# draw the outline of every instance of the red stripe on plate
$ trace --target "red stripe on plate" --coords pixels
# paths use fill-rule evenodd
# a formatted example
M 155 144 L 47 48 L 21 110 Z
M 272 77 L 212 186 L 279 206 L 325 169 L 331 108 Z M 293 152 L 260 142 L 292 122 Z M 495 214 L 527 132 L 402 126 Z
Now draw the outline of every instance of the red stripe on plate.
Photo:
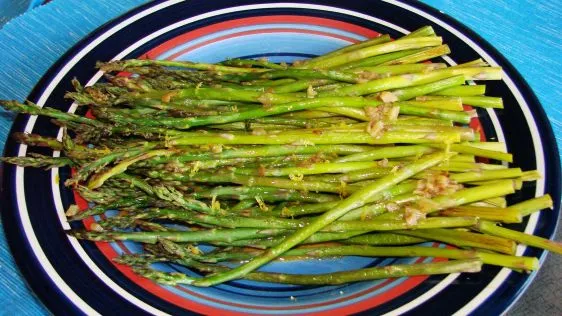
M 152 49 L 142 56 L 152 60 L 172 48 L 194 39 L 200 37 L 217 32 L 243 26 L 278 23 L 283 24 L 303 24 L 323 26 L 342 30 L 357 34 L 370 38 L 379 36 L 382 34 L 364 27 L 344 22 L 323 18 L 305 16 L 289 15 L 275 15 L 273 16 L 267 16 L 253 17 L 238 19 L 217 23 L 188 32 L 178 36 Z
M 237 33 L 231 34 L 226 35 L 197 44 L 180 51 L 166 58 L 168 60 L 173 60 L 186 53 L 196 49 L 213 43 L 232 38 L 240 37 L 248 35 L 270 33 L 290 33 L 311 34 L 320 35 L 328 37 L 336 38 L 355 43 L 359 42 L 358 40 L 353 38 L 326 32 L 312 30 L 289 28 L 273 28 L 269 29 L 264 29 L 245 31 Z

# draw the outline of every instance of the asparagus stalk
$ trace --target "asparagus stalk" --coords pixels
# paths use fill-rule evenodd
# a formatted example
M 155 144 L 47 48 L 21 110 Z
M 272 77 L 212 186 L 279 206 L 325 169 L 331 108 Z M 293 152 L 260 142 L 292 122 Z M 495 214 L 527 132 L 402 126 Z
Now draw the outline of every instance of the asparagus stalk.
M 257 72 L 265 71 L 264 69 L 254 68 L 236 67 L 224 66 L 215 64 L 197 63 L 186 61 L 155 60 L 146 59 L 127 59 L 129 60 L 115 61 L 97 64 L 101 71 L 110 72 L 126 71 L 131 68 L 134 68 L 150 66 L 156 66 L 173 67 L 213 71 L 217 72 L 232 73 Z
M 488 234 L 509 239 L 527 245 L 547 250 L 555 253 L 562 254 L 562 243 L 529 234 L 524 233 L 509 229 L 497 226 L 492 222 L 482 220 L 478 222 L 475 228 L 479 231 Z
M 339 219 L 343 221 L 352 220 L 364 220 L 375 219 L 380 215 L 391 210 L 398 208 L 408 203 L 414 203 L 422 198 L 420 195 L 413 193 L 406 193 L 404 194 L 397 195 L 391 198 L 386 201 L 374 204 L 368 204 L 361 207 L 353 210 L 348 213 Z
M 54 168 L 74 165 L 74 163 L 71 159 L 64 157 L 54 157 L 39 155 L 35 155 L 31 157 L 0 157 L 0 161 L 16 165 L 23 167 L 31 167 L 49 169 Z
M 427 241 L 426 239 L 404 235 L 397 234 L 392 232 L 379 232 L 373 233 L 365 234 L 349 238 L 341 241 L 342 243 L 347 244 L 354 244 L 374 246 L 406 245 L 422 243 Z
M 227 246 L 246 247 L 250 247 L 258 249 L 265 249 L 276 246 L 286 240 L 289 236 L 282 236 L 278 237 L 272 237 L 265 239 L 239 240 L 233 241 L 226 243 L 222 242 L 214 242 L 211 244 L 218 246 Z M 348 239 L 352 237 L 361 235 L 367 233 L 364 231 L 352 231 L 348 232 L 333 233 L 329 232 L 318 232 L 303 241 L 302 244 L 315 244 L 333 241 L 342 241 Z
M 460 135 L 456 132 L 445 132 L 441 133 L 429 132 L 416 132 L 388 131 L 377 137 L 374 137 L 370 134 L 366 132 L 358 133 L 350 133 L 327 130 L 319 133 L 304 131 L 297 133 L 287 133 L 287 132 L 271 135 L 238 135 L 230 133 L 225 133 L 214 135 L 205 135 L 201 136 L 195 135 L 177 136 L 170 139 L 165 143 L 168 147 L 175 146 L 197 145 L 210 144 L 234 144 L 247 145 L 254 144 L 277 145 L 303 145 L 301 146 L 340 144 L 392 144 L 396 143 L 417 144 L 421 144 L 439 142 L 460 142 Z
M 539 179 L 543 177 L 542 176 L 537 170 L 533 170 L 529 171 L 526 171 L 522 173 L 521 180 L 524 181 L 534 181 Z
M 224 241 L 226 242 L 243 239 L 258 238 L 275 236 L 284 234 L 287 230 L 267 229 L 258 229 L 241 228 L 237 229 L 214 229 L 195 231 L 152 231 L 132 232 L 110 231 L 94 231 L 72 230 L 66 232 L 76 238 L 94 241 L 106 241 L 127 240 L 153 244 L 160 239 L 164 239 L 177 242 L 194 242 L 217 241 Z
M 279 176 L 302 175 L 324 174 L 329 173 L 346 173 L 352 171 L 371 168 L 380 166 L 378 162 L 345 162 L 341 163 L 323 163 L 313 164 L 302 167 L 289 167 L 283 168 L 258 170 L 246 169 L 237 169 L 234 173 L 249 175 L 272 176 L 279 177 Z
M 468 112 L 463 112 L 426 108 L 413 106 L 406 103 L 400 103 L 400 112 L 401 114 L 421 116 L 421 117 L 436 118 L 446 120 L 464 124 L 468 124 L 472 118 L 472 114 Z
M 339 70 L 348 70 L 361 67 L 368 67 L 381 65 L 387 62 L 396 60 L 396 59 L 418 53 L 428 49 L 421 48 L 419 49 L 413 49 L 405 50 L 378 55 L 354 61 L 333 68 Z
M 462 96 L 457 96 L 451 97 L 449 96 L 431 95 L 422 96 L 416 97 L 417 100 L 424 101 L 431 101 L 429 100 L 438 101 L 446 101 L 452 98 L 461 98 L 463 104 L 477 107 L 486 108 L 494 108 L 503 109 L 503 99 L 498 97 L 493 97 L 477 95 L 473 96 L 472 95 Z M 469 92 L 465 92 L 468 94 Z
M 393 65 L 381 65 L 373 67 L 363 67 L 353 68 L 347 71 L 349 73 L 353 73 L 359 75 L 359 78 L 353 83 L 360 81 L 366 81 L 383 77 L 395 75 L 422 72 L 426 72 L 442 68 L 446 68 L 446 64 L 440 63 L 430 63 L 428 64 L 415 64 Z
M 430 257 L 454 259 L 460 260 L 465 259 L 480 259 L 483 263 L 516 269 L 521 269 L 527 271 L 537 270 L 539 265 L 538 259 L 531 257 L 523 257 L 491 253 L 475 250 L 467 250 L 414 246 L 392 247 L 377 247 L 362 245 L 335 245 L 330 247 L 314 246 L 303 247 L 289 250 L 285 253 L 283 258 L 298 257 L 317 258 L 347 256 L 378 257 Z M 249 259 L 253 256 L 260 253 L 260 251 L 246 252 L 247 256 L 244 258 L 243 253 L 229 252 L 218 253 L 215 255 L 210 254 L 211 261 L 218 259 L 229 258 L 240 258 Z M 354 239 L 361 238 L 361 236 L 351 238 Z M 203 255 L 202 260 L 207 259 Z
M 419 206 L 424 213 L 432 213 L 444 209 L 454 207 L 489 198 L 510 194 L 514 192 L 513 180 L 505 180 L 495 184 L 479 186 L 460 190 L 450 194 L 436 197 Z
M 46 147 L 55 150 L 63 150 L 63 143 L 54 138 L 46 137 L 38 134 L 18 133 L 12 133 L 12 137 L 16 142 L 30 146 Z
M 303 69 L 298 69 L 290 68 L 292 69 L 275 70 L 259 73 L 254 73 L 242 75 L 232 75 L 225 78 L 226 80 L 247 81 L 265 79 L 278 79 L 282 78 L 305 79 L 328 79 L 342 82 L 355 83 L 360 81 L 360 77 L 355 74 L 351 73 L 340 72 L 335 70 L 325 70 Z
M 357 96 L 371 94 L 382 91 L 407 87 L 434 82 L 440 80 L 462 75 L 465 77 L 465 80 L 500 80 L 502 75 L 501 68 L 495 67 L 489 67 L 485 68 L 464 68 L 454 69 L 448 68 L 435 70 L 427 73 L 418 73 L 378 79 L 367 82 L 344 87 L 331 91 L 322 92 L 318 96 Z
M 394 121 L 394 124 L 399 125 L 418 125 L 441 126 L 453 126 L 453 122 L 449 121 L 442 120 L 429 118 L 424 118 L 415 116 L 401 115 Z
M 42 108 L 30 102 L 24 104 L 14 101 L 0 101 L 0 105 L 7 110 L 10 111 L 32 115 L 41 115 L 53 118 L 62 121 L 69 121 L 88 125 L 101 128 L 105 127 L 105 123 L 88 118 L 74 114 L 70 113 L 63 112 L 52 108 L 46 107 Z
M 255 281 L 305 285 L 335 285 L 361 281 L 419 275 L 447 274 L 451 273 L 468 272 L 479 272 L 481 269 L 482 261 L 475 259 L 467 259 L 465 260 L 457 260 L 445 262 L 416 264 L 414 265 L 394 265 L 383 267 L 368 268 L 355 270 L 313 275 L 291 274 L 256 272 L 249 273 L 243 277 Z M 195 279 L 184 274 L 180 273 L 167 273 L 145 268 L 136 268 L 135 271 L 143 276 L 159 283 L 171 285 L 183 284 L 196 285 L 200 283 L 201 279 Z M 225 268 L 214 269 L 217 275 L 228 273 L 236 269 L 229 270 Z
M 269 177 L 259 177 L 242 175 L 238 175 L 231 173 L 220 173 L 214 174 L 198 172 L 192 176 L 180 174 L 167 173 L 155 170 L 151 170 L 147 174 L 149 177 L 166 180 L 170 180 L 186 182 L 213 183 L 234 183 L 249 186 L 266 186 L 284 189 L 292 189 L 305 191 L 339 193 L 343 190 L 340 184 L 327 183 L 319 181 L 294 181 L 289 179 Z
M 257 67 L 273 69 L 286 69 L 288 65 L 282 65 L 270 62 L 266 60 L 260 59 L 243 59 L 236 58 L 232 59 L 228 59 L 220 63 L 223 65 L 230 66 L 238 68 L 246 68 Z
M 352 45 L 346 46 L 331 52 L 308 60 L 307 63 L 312 62 L 316 62 L 328 59 L 338 55 L 356 50 L 374 45 L 385 43 L 391 40 L 389 34 L 385 34 L 374 38 L 357 43 Z
M 465 81 L 464 75 L 459 75 L 429 83 L 408 88 L 398 89 L 391 92 L 398 100 L 409 100 L 418 96 L 428 94 L 432 92 L 441 90 L 445 88 L 458 86 L 463 84 Z
M 253 207 L 256 203 L 255 199 L 250 199 L 252 200 L 242 200 L 235 205 L 229 208 L 229 212 L 233 212 L 236 213 L 241 212 L 245 210 L 247 210 Z
M 422 220 L 420 220 L 416 223 L 412 224 L 402 220 L 393 221 L 391 220 L 379 220 L 375 219 L 362 221 L 339 221 L 326 227 L 323 231 L 334 231 L 332 232 L 351 230 L 376 231 L 391 231 L 403 229 L 420 229 L 443 228 L 448 228 L 467 227 L 475 224 L 478 221 L 476 217 L 433 217 Z
M 477 217 L 481 219 L 495 221 L 499 221 L 505 223 L 522 223 L 522 217 L 520 213 L 515 210 L 507 208 L 481 207 L 475 206 L 461 206 L 439 211 L 437 214 L 441 216 L 472 216 Z
M 421 238 L 429 240 L 433 240 L 443 242 L 460 247 L 471 247 L 473 248 L 490 250 L 510 255 L 515 255 L 516 244 L 511 240 L 505 238 L 458 230 L 440 229 L 426 229 L 424 230 L 408 230 L 394 231 L 394 233 Z
M 403 36 L 402 38 L 410 38 L 428 36 L 433 36 L 436 34 L 435 33 L 434 29 L 430 26 L 424 26 L 411 32 Z
M 387 210 L 387 206 L 385 202 L 399 204 L 413 201 L 415 198 L 410 193 L 416 188 L 417 184 L 414 182 L 408 182 L 399 184 L 390 189 L 384 191 L 380 194 L 367 201 L 367 204 L 362 207 L 353 210 L 340 218 L 342 220 L 365 218 L 369 218 L 384 212 Z M 284 217 L 293 217 L 311 214 L 321 213 L 335 207 L 340 201 L 335 201 L 333 202 L 321 203 L 302 205 L 284 207 L 280 212 L 272 212 L 270 215 Z M 382 198 L 388 199 L 389 200 L 382 203 L 374 203 L 372 202 Z
M 467 182 L 467 184 L 474 185 L 484 185 L 495 184 L 502 180 L 487 180 L 485 181 L 481 181 Z M 521 190 L 521 189 L 523 185 L 523 181 L 519 178 L 514 178 L 516 179 L 513 179 L 515 190 Z
M 259 118 L 285 113 L 293 111 L 311 109 L 321 107 L 330 107 L 349 106 L 353 107 L 374 106 L 378 106 L 381 102 L 362 98 L 345 97 L 341 98 L 320 98 L 298 101 L 275 105 L 265 108 L 259 108 L 252 110 L 224 115 L 205 116 L 185 118 L 165 118 L 157 120 L 148 119 L 139 119 L 123 117 L 119 119 L 126 122 L 150 126 L 160 126 L 178 129 L 188 129 L 192 127 L 216 124 L 221 124 Z
M 281 218 L 267 217 L 250 217 L 228 216 L 215 216 L 202 214 L 183 212 L 171 209 L 151 209 L 151 210 L 136 214 L 131 217 L 141 219 L 153 218 L 168 219 L 184 221 L 218 226 L 228 228 L 261 228 L 265 229 L 269 228 L 276 229 L 296 229 L 307 224 L 307 222 L 302 220 L 294 220 Z M 471 225 L 475 225 L 474 221 Z
M 204 198 L 223 197 L 231 199 L 246 200 L 254 200 L 257 196 L 267 202 L 290 201 L 297 201 L 311 203 L 325 203 L 340 199 L 337 197 L 332 195 L 312 193 L 310 192 L 305 193 L 294 190 L 281 189 L 273 187 L 227 187 L 217 186 L 210 190 L 193 193 L 190 197 L 197 199 Z
M 450 68 L 457 68 L 476 67 L 488 67 L 489 65 L 488 63 L 484 62 L 484 60 L 480 58 L 478 58 L 478 59 L 464 63 L 453 66 Z
M 553 209 L 553 201 L 550 195 L 547 194 L 545 195 L 528 200 L 509 206 L 508 209 L 517 212 L 522 216 L 527 216 L 535 212 L 548 208 Z
M 318 107 L 317 110 L 333 114 L 341 115 L 350 118 L 362 121 L 370 121 L 370 120 L 363 109 L 358 108 L 346 107 Z
M 242 217 L 234 216 L 220 217 L 203 214 L 194 214 L 168 209 L 153 209 L 135 215 L 132 217 L 141 219 L 152 218 L 162 218 L 214 225 L 227 228 L 239 228 L 243 227 L 256 228 L 295 229 L 310 225 L 310 220 L 295 220 L 271 217 Z M 457 227 L 468 227 L 476 224 L 478 218 L 472 217 L 433 217 L 423 220 L 421 220 L 414 224 L 399 220 L 394 221 L 390 220 L 377 220 L 377 219 L 361 221 L 340 221 L 331 224 L 323 228 L 322 231 L 330 232 L 353 231 L 389 231 L 403 229 L 419 229 Z
M 305 61 L 298 65 L 298 67 L 307 69 L 320 68 L 330 68 L 335 67 L 357 60 L 370 57 L 403 50 L 420 48 L 440 45 L 442 41 L 441 37 L 432 36 L 427 37 L 422 37 L 408 38 L 366 47 L 344 53 L 321 60 L 315 60 Z
M 436 95 L 447 96 L 462 96 L 460 97 L 469 96 L 475 96 L 484 95 L 486 91 L 486 85 L 462 85 L 462 86 L 447 88 L 438 91 L 430 94 Z
M 145 207 L 149 206 L 153 201 L 146 197 L 136 197 L 132 198 L 128 197 L 125 197 L 109 203 L 104 205 L 96 205 L 90 208 L 78 213 L 72 212 L 67 212 L 68 220 L 71 221 L 81 220 L 86 218 L 90 216 L 99 215 L 104 213 L 109 210 L 113 210 L 128 207 Z
M 447 100 L 430 101 L 432 100 L 424 101 L 416 101 L 410 100 L 403 103 L 418 107 L 424 107 L 444 110 L 455 111 L 463 111 L 462 100 L 459 98 L 451 98 Z
M 408 64 L 412 64 L 418 62 L 429 60 L 434 58 L 449 54 L 451 52 L 448 45 L 440 45 L 432 48 L 424 49 L 418 52 L 387 61 L 382 63 L 382 65 L 391 65 Z
M 513 162 L 513 158 L 511 154 L 495 150 L 492 150 L 484 148 L 480 148 L 480 146 L 475 143 L 464 143 L 462 144 L 452 144 L 448 145 L 440 144 L 429 144 L 428 146 L 439 148 L 447 148 L 452 151 L 460 153 L 468 154 L 472 154 L 479 157 L 495 159 L 504 161 L 509 162 Z
M 154 150 L 143 153 L 135 157 L 130 158 L 122 161 L 113 167 L 103 172 L 95 174 L 90 180 L 86 186 L 90 189 L 95 189 L 103 185 L 104 182 L 111 177 L 122 173 L 126 171 L 128 167 L 137 162 L 159 156 L 171 155 L 176 152 L 173 150 L 165 150 L 161 149 L 159 150 Z
M 503 99 L 498 97 L 482 96 L 463 96 L 461 97 L 463 104 L 474 106 L 476 107 L 489 108 L 503 109 L 504 107 L 503 103 Z
M 399 158 L 411 156 L 417 156 L 429 153 L 433 151 L 430 147 L 418 145 L 412 145 L 410 146 L 393 146 L 376 148 L 369 151 L 353 154 L 342 157 L 335 160 L 335 162 L 341 162 L 364 161 L 370 161 L 384 159 Z
M 510 169 L 491 170 L 487 170 L 476 172 L 470 172 L 454 174 L 450 175 L 451 179 L 459 183 L 463 183 L 475 181 L 491 180 L 516 178 L 522 175 L 522 172 L 520 168 L 508 168 Z
M 218 152 L 201 151 L 199 152 L 183 152 L 177 155 L 155 157 L 143 163 L 137 163 L 138 166 L 155 165 L 165 163 L 172 161 L 183 162 L 239 158 L 272 157 L 279 157 L 294 154 L 316 154 L 322 152 L 330 152 L 340 155 L 344 155 L 366 151 L 371 148 L 367 146 L 355 145 L 344 145 L 337 144 L 333 145 L 318 145 L 312 146 L 300 145 L 274 145 L 254 147 L 241 147 L 229 149 L 225 149 Z
M 96 172 L 100 170 L 109 164 L 119 159 L 125 159 L 132 156 L 137 155 L 141 153 L 146 150 L 150 149 L 154 147 L 154 145 L 147 145 L 145 149 L 144 148 L 116 151 L 106 155 L 100 158 L 82 166 L 75 174 L 71 179 L 67 180 L 67 184 L 76 184 L 81 181 L 85 180 L 92 172 Z

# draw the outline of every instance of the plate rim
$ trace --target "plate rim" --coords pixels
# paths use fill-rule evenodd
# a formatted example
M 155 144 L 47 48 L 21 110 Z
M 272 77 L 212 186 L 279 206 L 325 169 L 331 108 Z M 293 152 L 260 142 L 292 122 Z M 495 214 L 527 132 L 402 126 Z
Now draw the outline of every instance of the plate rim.
M 420 9 L 453 26 L 474 41 L 496 60 L 501 62 L 507 73 L 517 82 L 516 86 L 526 94 L 522 97 L 529 103 L 532 116 L 540 132 L 540 138 L 545 146 L 544 151 L 549 151 L 554 154 L 550 156 L 545 155 L 545 164 L 549 159 L 554 160 L 550 163 L 554 166 L 553 174 L 560 176 L 560 158 L 556 141 L 551 124 L 541 103 L 527 82 L 513 65 L 494 47 L 489 42 L 454 18 L 424 3 L 419 2 L 411 3 L 406 3 L 402 1 L 395 1 Z M 27 99 L 36 99 L 43 91 L 45 86 L 60 69 L 79 51 L 90 43 L 94 39 L 119 23 L 149 8 L 159 4 L 159 2 L 149 2 L 132 9 L 105 23 L 84 37 L 63 54 L 45 73 L 30 92 Z M 22 270 L 22 266 L 28 266 L 25 262 L 21 265 L 24 260 L 18 257 L 30 257 L 36 260 L 34 254 L 28 252 L 24 255 L 21 251 L 15 251 L 22 243 L 16 244 L 15 239 L 8 237 L 12 228 L 15 232 L 20 231 L 21 237 L 25 239 L 25 235 L 20 227 L 7 227 L 11 225 L 4 225 L 4 232 L 12 254 L 20 271 L 25 276 L 24 280 L 33 290 L 32 295 L 40 296 L 43 304 L 48 307 L 45 299 L 46 295 L 42 297 L 37 289 L 38 284 L 28 283 L 30 276 Z M 536 272 L 531 275 L 503 309 L 505 311 L 511 307 L 527 289 L 536 276 Z M 11 180 L 5 172 L 0 184 L 1 195 L 10 197 L 8 190 Z M 18 115 L 12 126 L 8 135 L 10 135 L 27 120 L 25 115 Z M 7 204 L 0 207 L 3 221 L 7 222 L 6 217 L 14 214 L 15 207 L 12 211 Z M 54 287 L 58 294 L 66 298 L 70 306 L 74 306 L 67 296 L 61 293 L 58 287 Z M 556 220 L 552 234 L 547 237 L 552 238 L 558 229 L 559 220 Z M 543 251 L 540 256 L 541 267 L 545 259 L 547 252 Z M 7 141 L 4 153 L 8 152 L 13 144 Z M 560 191 L 560 183 L 554 183 L 556 191 Z M 280 3 L 275 1 L 255 1 L 261 3 Z M 560 217 L 561 209 L 558 207 L 556 218 Z M 308 3 L 308 1 L 293 1 L 295 2 Z M 171 1 L 171 5 L 180 1 Z M 48 281 L 52 281 L 49 277 L 45 277 Z M 30 245 L 25 243 L 26 249 Z M 2 169 L 6 169 L 5 163 Z M 57 310 L 48 308 L 52 311 Z

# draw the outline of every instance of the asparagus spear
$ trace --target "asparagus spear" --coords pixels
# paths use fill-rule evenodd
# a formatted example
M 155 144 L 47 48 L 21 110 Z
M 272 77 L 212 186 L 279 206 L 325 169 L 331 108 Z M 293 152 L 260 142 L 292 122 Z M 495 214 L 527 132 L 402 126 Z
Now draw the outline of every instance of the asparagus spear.
M 554 252 L 555 253 L 562 254 L 562 243 L 557 242 L 547 239 L 529 234 L 524 233 L 501 227 L 497 226 L 492 222 L 482 220 L 478 222 L 475 228 L 479 231 L 485 233 L 513 240 L 520 243 Z
M 106 72 L 126 71 L 131 68 L 150 66 L 157 66 L 174 67 L 204 70 L 209 70 L 218 72 L 233 73 L 256 72 L 266 71 L 263 69 L 255 68 L 235 67 L 225 66 L 213 64 L 199 63 L 184 61 L 154 60 L 146 59 L 127 59 L 129 60 L 115 61 L 97 64 L 99 69 Z
M 237 229 L 222 229 L 220 230 L 214 229 L 195 231 L 155 231 L 131 232 L 109 231 L 94 231 L 72 230 L 66 232 L 70 235 L 80 239 L 84 239 L 94 241 L 104 241 L 127 240 L 135 241 L 145 243 L 155 243 L 160 239 L 164 239 L 179 242 L 193 242 L 216 241 L 225 241 L 227 242 L 235 240 L 255 238 L 268 237 L 284 234 L 287 230 L 265 229 L 256 229 L 241 228 Z
M 354 244 L 376 246 L 403 245 L 406 245 L 422 243 L 427 241 L 426 239 L 404 235 L 397 234 L 392 232 L 379 232 L 373 233 L 365 234 L 349 238 L 342 241 L 341 242 L 345 244 Z
M 267 157 L 276 157 L 287 156 L 293 154 L 314 154 L 322 152 L 329 152 L 342 155 L 361 152 L 371 149 L 367 146 L 355 145 L 337 145 L 317 145 L 313 146 L 299 145 L 271 145 L 255 147 L 240 147 L 227 149 L 219 148 L 220 152 L 199 151 L 193 152 L 183 152 L 176 155 L 164 157 L 162 156 L 153 158 L 145 163 L 151 165 L 175 161 L 182 162 L 199 161 L 236 158 Z M 142 164 L 137 163 L 137 165 L 146 165 Z
M 515 210 L 507 208 L 479 207 L 477 206 L 460 206 L 437 212 L 440 216 L 472 216 L 487 220 L 498 221 L 505 223 L 522 223 L 522 217 L 520 213 Z
M 383 77 L 387 77 L 393 75 L 413 73 L 430 71 L 443 68 L 447 66 L 442 63 L 431 63 L 427 64 L 415 64 L 393 65 L 382 65 L 371 67 L 364 67 L 352 68 L 346 72 L 353 73 L 359 75 L 359 78 L 354 82 L 366 81 Z
M 465 85 L 461 86 L 448 88 L 431 93 L 435 95 L 448 96 L 476 96 L 485 94 L 486 90 L 486 85 Z
M 367 82 L 344 87 L 331 91 L 322 92 L 318 96 L 356 96 L 365 95 L 387 90 L 402 88 L 428 83 L 461 75 L 465 76 L 465 80 L 500 80 L 502 75 L 501 68 L 495 67 L 488 67 L 486 68 L 464 68 L 454 69 L 448 68 L 436 70 L 426 73 L 418 73 L 378 79 Z
M 254 67 L 258 67 L 274 69 L 286 69 L 288 65 L 282 65 L 270 62 L 266 60 L 260 59 L 239 59 L 237 58 L 233 59 L 228 59 L 220 63 L 227 66 L 231 66 L 239 68 Z
M 334 56 L 332 56 L 322 60 L 315 60 L 305 61 L 298 65 L 298 67 L 310 69 L 313 68 L 330 68 L 335 67 L 357 60 L 387 53 L 410 49 L 428 47 L 440 45 L 442 41 L 441 37 L 431 36 L 426 37 L 418 37 L 401 39 L 396 41 L 379 44 L 362 48 Z
M 33 146 L 44 147 L 50 148 L 54 150 L 63 150 L 63 143 L 54 138 L 46 137 L 38 134 L 22 133 L 13 133 L 11 137 L 19 143 L 24 144 L 29 146 Z
M 39 155 L 35 155 L 31 157 L 0 157 L 0 161 L 8 163 L 17 165 L 23 167 L 31 167 L 49 169 L 54 168 L 74 165 L 74 163 L 71 159 L 64 157 L 54 157 Z
M 382 65 L 391 65 L 408 64 L 412 64 L 417 62 L 429 60 L 433 58 L 449 54 L 451 52 L 448 45 L 440 45 L 432 48 L 424 49 L 418 52 L 387 61 L 383 62 Z
M 413 87 L 394 90 L 390 93 L 399 100 L 407 100 L 436 91 L 446 88 L 458 86 L 464 83 L 465 79 L 464 75 L 460 75 L 444 79 Z
M 337 67 L 332 68 L 334 69 L 341 70 L 348 70 L 356 68 L 383 65 L 387 62 L 391 62 L 398 59 L 402 57 L 408 56 L 425 51 L 429 50 L 434 48 L 425 49 L 421 48 L 417 49 L 411 49 L 393 52 L 361 59 L 346 63 Z M 424 60 L 428 58 L 424 58 Z
M 312 275 L 253 272 L 244 276 L 244 278 L 256 281 L 306 285 L 334 285 L 362 281 L 418 275 L 424 275 L 443 274 L 463 272 L 480 272 L 482 262 L 477 259 L 468 259 L 466 260 L 457 260 L 445 262 L 416 264 L 414 265 L 395 265 L 383 267 L 369 268 L 325 274 L 320 274 Z M 180 273 L 167 273 L 145 268 L 136 268 L 135 271 L 145 277 L 160 283 L 171 285 L 186 284 L 196 285 L 201 281 Z M 225 274 L 229 272 L 228 268 L 212 269 L 219 274 Z
M 41 115 L 49 117 L 63 121 L 70 121 L 78 123 L 85 124 L 101 128 L 105 127 L 105 123 L 81 116 L 75 114 L 62 112 L 52 108 L 46 107 L 42 108 L 30 102 L 24 104 L 14 101 L 0 101 L 0 105 L 8 111 L 12 111 L 18 113 L 23 113 L 33 115 Z
M 166 150 L 160 149 L 146 152 L 134 157 L 124 160 L 120 162 L 116 165 L 109 169 L 103 172 L 95 174 L 90 180 L 87 185 L 89 189 L 94 189 L 100 187 L 106 180 L 115 175 L 125 172 L 129 166 L 139 161 L 148 159 L 153 157 L 170 155 L 176 152 L 172 150 Z
M 527 216 L 535 212 L 548 208 L 553 209 L 553 202 L 551 196 L 548 194 L 528 200 L 509 206 L 510 210 L 518 212 L 522 216 Z
M 169 147 L 176 146 L 212 144 L 223 144 L 246 145 L 253 144 L 276 145 L 284 145 L 282 144 L 307 146 L 318 145 L 343 144 L 391 144 L 395 143 L 420 144 L 439 142 L 460 142 L 461 136 L 459 132 L 441 132 L 443 133 L 427 132 L 389 131 L 381 133 L 379 137 L 373 137 L 369 132 L 351 133 L 327 130 L 320 133 L 313 131 L 300 131 L 296 133 L 290 133 L 286 132 L 272 135 L 239 135 L 231 133 L 225 133 L 213 135 L 202 135 L 204 136 L 193 135 L 177 136 L 170 139 L 164 143 Z
M 410 146 L 397 146 L 376 148 L 369 151 L 353 154 L 342 157 L 335 160 L 335 162 L 367 161 L 377 160 L 386 158 L 388 159 L 395 158 L 399 158 L 409 156 L 416 156 L 429 153 L 433 151 L 432 149 L 426 146 L 416 145 L 412 145 Z
M 461 95 L 472 93 L 468 91 L 464 92 L 463 91 L 459 91 L 460 95 L 452 97 L 455 98 L 461 98 L 463 104 L 477 107 L 488 108 L 494 108 L 503 109 L 503 98 L 485 96 L 477 95 Z M 430 95 L 428 96 L 420 96 L 416 97 L 417 100 L 424 101 L 431 101 L 429 100 L 438 101 L 446 101 L 451 99 L 451 96 Z M 433 94 L 439 94 L 440 92 L 439 90 Z
M 474 250 L 467 250 L 440 248 L 417 246 L 387 247 L 377 247 L 361 245 L 335 245 L 330 247 L 314 246 L 310 246 L 292 249 L 283 254 L 283 258 L 297 257 L 316 258 L 346 256 L 379 257 L 435 257 L 461 260 L 474 258 L 481 259 L 483 263 L 516 269 L 521 269 L 527 271 L 538 270 L 538 259 L 531 257 L 523 257 L 497 254 Z M 246 252 L 246 256 L 241 252 L 226 251 L 217 253 L 212 253 L 196 258 L 200 261 L 205 260 L 205 262 L 217 262 L 223 260 L 247 260 L 262 252 L 253 250 Z
M 460 247 L 470 247 L 490 250 L 510 255 L 515 255 L 516 244 L 511 240 L 504 238 L 458 230 L 438 229 L 427 229 L 425 230 L 409 230 L 393 231 L 395 233 L 443 242 Z
M 313 58 L 309 59 L 308 62 L 316 61 L 316 62 L 328 59 L 341 54 L 353 51 L 370 46 L 388 42 L 391 40 L 389 35 L 385 34 L 368 40 L 357 43 L 352 45 L 346 46 L 326 54 Z M 429 35 L 434 35 L 432 34 L 426 34 Z
M 159 126 L 180 129 L 188 129 L 192 127 L 215 124 L 220 124 L 264 117 L 300 110 L 310 109 L 329 106 L 329 107 L 348 106 L 356 107 L 371 106 L 376 106 L 380 104 L 378 101 L 361 98 L 347 97 L 341 98 L 320 98 L 291 102 L 275 105 L 265 108 L 260 108 L 252 110 L 225 115 L 207 116 L 184 118 L 165 118 L 157 120 L 147 119 L 139 119 L 123 117 L 119 119 L 131 124 L 132 123 L 150 126 Z
M 311 193 L 312 192 L 305 193 L 294 190 L 281 189 L 273 187 L 227 187 L 217 186 L 210 190 L 193 193 L 191 196 L 196 199 L 204 198 L 225 197 L 230 199 L 247 200 L 254 200 L 257 196 L 267 202 L 290 201 L 296 201 L 312 203 L 324 203 L 334 201 L 340 199 L 334 195 Z

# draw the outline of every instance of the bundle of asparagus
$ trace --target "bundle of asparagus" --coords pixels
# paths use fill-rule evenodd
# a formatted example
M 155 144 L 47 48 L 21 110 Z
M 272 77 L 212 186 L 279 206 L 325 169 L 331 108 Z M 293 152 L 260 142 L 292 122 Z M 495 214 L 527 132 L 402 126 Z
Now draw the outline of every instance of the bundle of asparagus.
M 75 172 L 65 183 L 94 205 L 83 211 L 73 204 L 66 213 L 70 222 L 98 215 L 96 222 L 84 230 L 69 230 L 70 236 L 93 241 L 136 241 L 144 244 L 146 253 L 119 257 L 116 262 L 133 266 L 137 273 L 161 283 L 211 286 L 236 279 L 297 284 L 335 284 L 390 277 L 479 271 L 484 263 L 528 272 L 538 268 L 537 258 L 515 256 L 515 247 L 518 243 L 562 253 L 562 244 L 498 226 L 497 223 L 520 223 L 524 217 L 554 205 L 548 194 L 507 207 L 505 196 L 519 190 L 525 181 L 534 181 L 541 175 L 494 161 L 513 162 L 503 143 L 480 141 L 480 133 L 466 126 L 476 114 L 462 106 L 502 108 L 502 98 L 485 96 L 485 86 L 471 81 L 501 80 L 502 70 L 479 60 L 451 67 L 431 61 L 450 52 L 430 27 L 424 27 L 396 40 L 385 35 L 289 65 L 259 60 L 233 59 L 214 64 L 159 60 L 124 60 L 98 64 L 107 80 L 85 88 L 75 81 L 76 91 L 67 95 L 79 105 L 87 107 L 91 116 L 81 116 L 31 104 L 3 101 L 1 106 L 16 112 L 49 117 L 65 131 L 61 140 L 34 134 L 13 135 L 22 144 L 47 147 L 62 152 L 63 156 L 4 157 L 2 161 L 28 167 L 73 167 Z M 275 274 L 255 271 L 272 260 L 305 260 L 342 256 L 403 257 L 424 256 L 454 259 L 445 262 L 393 266 L 314 275 Z M 202 278 L 158 271 L 149 265 L 156 262 L 174 262 L 205 274 Z M 453 248 L 435 248 L 416 245 L 429 240 L 450 244 Z M 120 210 L 117 216 L 105 216 L 106 210 Z M 201 251 L 199 245 L 211 245 L 213 250 Z M 224 262 L 241 262 L 234 269 Z

